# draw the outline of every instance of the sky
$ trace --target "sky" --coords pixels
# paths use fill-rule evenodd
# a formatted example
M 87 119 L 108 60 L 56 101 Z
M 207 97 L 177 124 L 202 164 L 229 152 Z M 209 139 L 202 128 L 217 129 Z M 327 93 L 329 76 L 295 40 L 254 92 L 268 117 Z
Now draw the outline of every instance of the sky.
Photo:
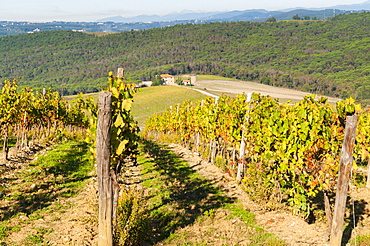
M 211 12 L 254 9 L 279 10 L 299 7 L 312 8 L 330 7 L 337 5 L 346 5 L 366 2 L 366 0 L 129 0 L 33 0 L 0 0 L 0 21 L 95 21 L 103 18 L 115 16 L 131 17 L 143 14 L 148 15 L 164 15 L 173 12 L 191 11 L 198 12 Z

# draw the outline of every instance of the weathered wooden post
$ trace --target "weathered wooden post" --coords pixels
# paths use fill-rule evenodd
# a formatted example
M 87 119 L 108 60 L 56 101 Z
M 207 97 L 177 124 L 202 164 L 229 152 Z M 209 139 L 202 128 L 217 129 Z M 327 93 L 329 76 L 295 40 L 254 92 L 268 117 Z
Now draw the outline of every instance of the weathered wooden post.
M 239 159 L 238 166 L 237 175 L 236 179 L 238 183 L 241 182 L 244 168 L 244 163 L 245 147 L 244 130 L 242 132 L 242 139 L 240 144 Z M 252 93 L 248 93 L 247 96 L 246 102 L 248 103 L 250 102 L 252 97 Z M 249 119 L 248 117 L 247 117 L 246 118 L 247 123 Z M 249 110 L 246 112 L 249 113 Z
M 218 142 L 217 144 L 217 139 L 212 139 L 210 142 L 210 161 L 213 165 L 215 162 L 217 152 Z M 215 97 L 215 106 L 217 109 L 218 105 L 218 97 Z M 216 109 L 215 112 L 213 113 L 216 113 Z
M 243 136 L 242 135 L 242 139 L 240 145 L 239 155 L 238 166 L 237 175 L 236 179 L 238 183 L 241 182 L 243 174 L 244 166 L 244 161 L 245 145 L 245 141 Z M 242 133 L 244 136 L 244 131 L 242 131 Z
M 8 144 L 9 138 L 9 128 L 6 124 L 5 126 L 4 135 L 3 148 L 4 156 L 5 160 L 9 160 L 8 158 L 9 152 L 9 148 Z
M 352 167 L 353 155 L 352 155 L 355 142 L 356 130 L 358 115 L 346 116 L 346 123 L 344 141 L 342 147 L 342 151 L 340 159 L 340 164 L 338 176 L 335 205 L 330 237 L 330 246 L 340 246 L 341 244 L 343 232 L 344 216 L 346 206 L 346 202 L 348 193 L 349 182 L 351 174 Z
M 196 149 L 195 147 L 197 153 L 198 151 L 199 153 L 200 138 L 200 132 L 198 131 L 196 135 Z M 204 100 L 202 100 L 201 103 L 201 107 L 205 106 L 204 105 Z
M 122 79 L 124 76 L 124 69 L 122 68 L 118 68 L 117 71 L 117 78 L 118 78 Z
M 330 203 L 327 191 L 325 190 L 323 191 L 324 197 L 324 202 L 325 212 L 327 220 L 328 227 L 326 232 L 327 242 L 330 238 L 330 235 L 331 231 L 333 218 L 331 217 L 333 216 L 332 211 L 330 205 Z
M 28 132 L 26 128 L 27 118 L 27 111 L 24 111 L 23 121 L 23 125 L 21 135 L 21 143 L 20 148 L 22 149 L 28 147 Z
M 110 138 L 111 118 L 111 111 L 112 93 L 105 91 L 99 93 L 98 110 L 97 137 L 96 135 L 97 165 L 99 204 L 99 211 L 98 234 L 98 246 L 113 246 L 113 241 L 112 216 L 113 206 L 112 180 L 110 176 L 110 148 L 111 142 Z
M 367 172 L 367 182 L 366 187 L 369 188 L 370 188 L 370 157 L 368 157 Z

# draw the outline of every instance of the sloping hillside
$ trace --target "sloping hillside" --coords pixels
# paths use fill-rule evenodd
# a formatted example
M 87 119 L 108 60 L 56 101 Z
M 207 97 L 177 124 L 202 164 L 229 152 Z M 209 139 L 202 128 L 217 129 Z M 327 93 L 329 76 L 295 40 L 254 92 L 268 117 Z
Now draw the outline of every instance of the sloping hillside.
M 232 22 L 197 25 L 190 24 L 143 31 L 133 31 L 99 37 L 92 35 L 66 31 L 55 31 L 5 37 L 0 38 L 0 76 L 4 78 L 20 77 L 20 84 L 27 86 L 56 88 L 64 94 L 96 91 L 100 86 L 105 84 L 105 77 L 108 71 L 121 67 L 126 68 L 126 75 L 132 79 L 149 80 L 159 73 L 181 74 L 186 73 L 197 73 L 214 74 L 246 80 L 260 81 L 265 84 L 298 89 L 314 93 L 343 97 L 352 96 L 358 99 L 370 99 L 370 93 L 370 55 L 368 51 L 370 40 L 370 13 L 353 14 L 337 16 L 329 21 L 286 21 L 267 23 Z

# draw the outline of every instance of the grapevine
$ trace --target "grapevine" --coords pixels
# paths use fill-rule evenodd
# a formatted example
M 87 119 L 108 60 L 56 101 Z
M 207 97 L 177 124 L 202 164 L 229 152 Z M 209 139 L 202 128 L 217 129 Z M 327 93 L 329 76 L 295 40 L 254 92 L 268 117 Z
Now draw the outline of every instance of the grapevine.
M 61 98 L 58 92 L 53 92 L 49 90 L 42 93 L 32 90 L 32 88 L 26 88 L 22 90 L 18 90 L 17 79 L 11 80 L 5 80 L 0 95 L 0 128 L 4 137 L 4 141 L 3 148 L 5 159 L 7 159 L 9 150 L 8 143 L 9 138 L 13 137 L 17 139 L 17 147 L 21 149 L 29 147 L 29 141 L 30 137 L 35 138 L 55 138 L 58 134 L 61 136 L 66 127 L 76 127 L 85 129 L 89 124 L 88 118 L 83 108 L 73 102 L 69 104 Z M 11 133 L 16 133 L 15 136 L 11 136 Z
M 202 104 L 186 102 L 176 108 L 151 117 L 146 124 L 145 134 L 149 137 L 159 137 L 164 134 L 175 136 L 175 139 L 180 139 L 180 143 L 190 147 L 195 146 L 198 134 L 203 148 L 199 148 L 203 157 L 207 158 L 214 153 L 219 158 L 209 158 L 213 163 L 215 159 L 222 160 L 221 167 L 235 176 L 235 162 L 244 161 L 246 165 L 246 170 L 243 182 L 248 193 L 254 198 L 268 202 L 271 198 L 285 202 L 291 206 L 294 213 L 301 214 L 307 216 L 312 209 L 312 200 L 322 191 L 333 191 L 336 178 L 344 132 L 345 115 L 361 112 L 360 118 L 360 130 L 365 134 L 358 134 L 357 141 L 359 142 L 355 155 L 363 160 L 368 157 L 370 150 L 368 128 L 369 130 L 369 113 L 361 111 L 361 107 L 351 99 L 340 102 L 335 106 L 328 103 L 326 98 L 318 98 L 314 95 L 307 96 L 300 101 L 293 104 L 289 102 L 282 104 L 270 97 L 253 94 L 251 102 L 247 103 L 243 94 L 232 98 L 223 95 L 216 101 L 211 98 L 206 99 Z M 239 161 L 235 150 L 239 150 L 242 137 L 245 141 L 245 159 Z

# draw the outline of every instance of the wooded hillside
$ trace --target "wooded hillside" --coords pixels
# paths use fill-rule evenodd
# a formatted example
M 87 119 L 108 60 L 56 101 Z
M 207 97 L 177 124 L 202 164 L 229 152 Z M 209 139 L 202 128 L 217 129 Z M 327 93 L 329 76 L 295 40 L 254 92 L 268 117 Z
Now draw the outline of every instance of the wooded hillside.
M 105 85 L 107 71 L 124 66 L 127 76 L 134 80 L 148 80 L 158 73 L 169 73 L 174 75 L 184 73 L 214 74 L 246 80 L 254 80 L 266 84 L 289 87 L 320 94 L 343 97 L 351 96 L 361 100 L 370 99 L 370 45 L 370 12 L 337 16 L 329 21 L 286 21 L 257 23 L 243 22 L 216 23 L 197 25 L 190 24 L 142 31 L 133 31 L 99 37 L 93 35 L 67 31 L 54 31 L 4 37 L 0 37 L 0 75 L 3 79 L 16 77 L 21 78 L 19 83 L 24 86 L 43 87 L 52 87 L 64 94 L 97 91 L 100 85 Z

